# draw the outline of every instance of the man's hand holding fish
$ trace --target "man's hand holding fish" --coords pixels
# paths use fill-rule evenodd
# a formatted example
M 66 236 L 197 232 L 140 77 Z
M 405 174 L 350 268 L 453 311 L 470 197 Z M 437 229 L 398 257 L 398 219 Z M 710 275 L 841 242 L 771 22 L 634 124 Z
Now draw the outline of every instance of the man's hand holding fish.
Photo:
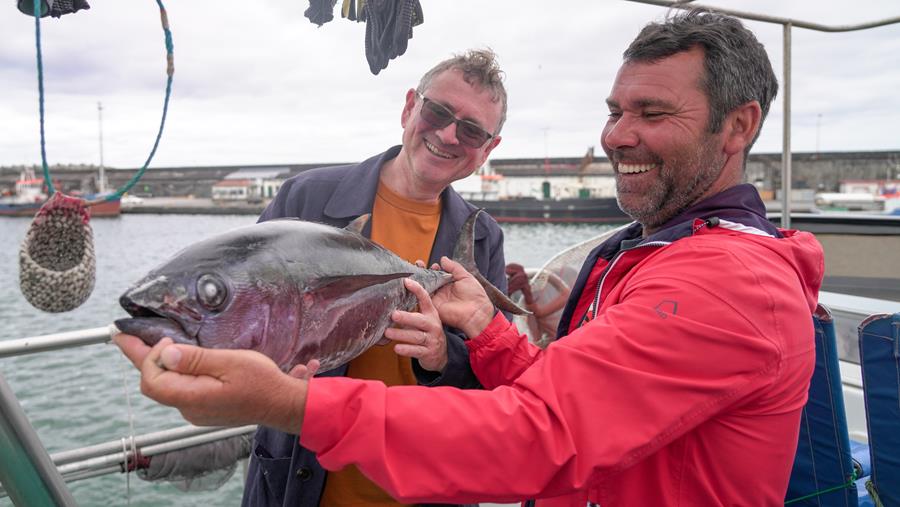
M 439 316 L 426 290 L 412 279 L 404 279 L 404 287 L 416 296 L 420 312 L 393 311 L 391 318 L 396 327 L 387 328 L 384 333 L 385 337 L 398 343 L 394 346 L 394 350 L 398 355 L 416 358 L 423 369 L 435 372 L 442 372 L 448 363 L 448 356 L 446 339 Z
M 164 404 L 178 408 L 186 420 L 197 425 L 218 425 L 235 426 L 260 423 L 296 434 L 302 425 L 308 383 L 305 379 L 318 365 L 296 366 L 290 375 L 283 373 L 273 361 L 261 353 L 249 350 L 220 350 L 173 343 L 171 339 L 164 338 L 152 348 L 133 335 L 118 334 L 113 341 L 141 372 L 141 390 L 147 396 Z

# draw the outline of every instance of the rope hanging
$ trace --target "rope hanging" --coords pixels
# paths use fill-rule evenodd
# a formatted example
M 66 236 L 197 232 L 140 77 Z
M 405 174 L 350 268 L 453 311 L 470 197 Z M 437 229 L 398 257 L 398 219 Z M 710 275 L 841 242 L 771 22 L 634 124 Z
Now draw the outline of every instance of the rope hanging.
M 88 201 L 64 195 L 54 188 L 46 157 L 44 122 L 44 94 L 40 26 L 41 0 L 33 0 L 35 27 L 39 98 L 41 158 L 44 178 L 50 197 L 39 210 L 27 233 L 19 253 L 20 288 L 26 299 L 36 308 L 49 312 L 64 312 L 78 307 L 88 298 L 93 290 L 96 272 L 92 230 L 89 223 L 90 218 L 89 207 L 104 201 L 116 201 L 135 185 L 149 165 L 159 145 L 166 118 L 174 70 L 173 43 L 166 12 L 161 0 L 155 0 L 159 7 L 167 54 L 167 84 L 162 117 L 155 141 L 149 156 L 139 171 L 121 188 L 112 194 Z

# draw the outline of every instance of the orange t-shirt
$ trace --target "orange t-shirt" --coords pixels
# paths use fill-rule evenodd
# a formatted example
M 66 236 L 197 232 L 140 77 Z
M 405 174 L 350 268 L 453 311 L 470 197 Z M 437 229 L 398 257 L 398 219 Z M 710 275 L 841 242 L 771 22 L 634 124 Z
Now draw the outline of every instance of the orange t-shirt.
M 409 262 L 420 260 L 428 261 L 440 220 L 441 203 L 423 203 L 406 199 L 393 192 L 384 185 L 379 184 L 373 207 L 371 239 Z M 364 507 L 381 507 L 401 505 L 361 473 L 356 466 L 350 465 L 339 471 L 328 473 L 320 504 L 323 507 L 345 506 Z M 387 385 L 416 385 L 410 358 L 399 356 L 394 352 L 392 343 L 384 346 L 374 346 L 350 362 L 347 377 L 382 381 Z

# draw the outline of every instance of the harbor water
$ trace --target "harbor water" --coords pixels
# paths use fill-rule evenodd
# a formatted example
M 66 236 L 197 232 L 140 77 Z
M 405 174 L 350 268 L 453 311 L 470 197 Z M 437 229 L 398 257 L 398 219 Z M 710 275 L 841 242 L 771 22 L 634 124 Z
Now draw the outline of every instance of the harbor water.
M 0 371 L 12 388 L 48 451 L 52 453 L 119 439 L 130 434 L 132 425 L 137 435 L 185 425 L 177 411 L 156 404 L 140 395 L 137 373 L 113 345 L 93 345 L 84 347 L 11 358 L 0 359 Z M 182 248 L 203 238 L 254 222 L 256 217 L 244 215 L 125 215 L 120 217 L 92 220 L 97 261 L 96 285 L 90 299 L 77 310 L 60 314 L 47 314 L 31 307 L 18 290 L 18 249 L 32 220 L 25 218 L 5 218 L 0 221 L 0 285 L 6 289 L 0 296 L 0 341 L 103 326 L 126 315 L 117 302 L 118 296 L 135 280 Z M 243 469 L 239 466 L 233 477 L 218 490 L 184 493 L 168 483 L 148 483 L 133 475 L 115 474 L 75 482 L 68 484 L 80 506 L 149 506 L 240 505 Z M 537 268 L 560 250 L 609 230 L 613 226 L 597 224 L 504 224 L 506 261 Z M 0 507 L 12 506 L 12 501 L 0 498 Z M 13 463 L 1 463 L 3 467 L 17 466 Z

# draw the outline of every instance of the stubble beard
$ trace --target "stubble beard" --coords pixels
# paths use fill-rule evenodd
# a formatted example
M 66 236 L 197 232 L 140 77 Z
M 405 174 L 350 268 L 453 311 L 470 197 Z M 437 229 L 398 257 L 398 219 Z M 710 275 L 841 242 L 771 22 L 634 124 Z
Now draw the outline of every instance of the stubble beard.
M 652 157 L 659 166 L 659 177 L 640 198 L 631 202 L 623 202 L 622 195 L 628 193 L 619 175 L 616 176 L 617 202 L 622 211 L 643 225 L 645 229 L 657 229 L 692 205 L 708 190 L 719 175 L 724 165 L 724 155 L 718 156 L 714 153 L 715 145 L 711 140 L 712 134 L 707 134 L 699 143 L 701 149 L 677 156 L 666 161 L 651 152 Z M 679 181 L 679 176 L 683 177 L 693 171 L 693 176 L 686 180 Z

